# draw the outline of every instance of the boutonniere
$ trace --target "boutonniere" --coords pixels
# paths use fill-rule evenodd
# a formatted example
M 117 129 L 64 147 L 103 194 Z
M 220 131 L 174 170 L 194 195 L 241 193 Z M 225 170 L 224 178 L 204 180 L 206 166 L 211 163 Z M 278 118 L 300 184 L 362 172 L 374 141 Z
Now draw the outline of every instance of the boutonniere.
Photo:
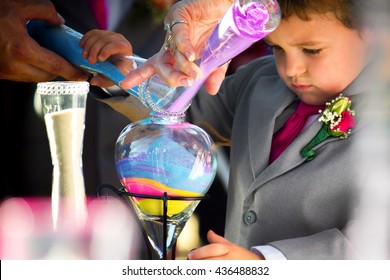
M 316 152 L 311 149 L 325 140 L 330 137 L 337 137 L 341 139 L 345 139 L 350 134 L 351 130 L 355 125 L 355 121 L 354 117 L 355 113 L 350 107 L 351 105 L 351 101 L 349 97 L 344 97 L 341 93 L 338 97 L 330 102 L 326 103 L 326 109 L 318 112 L 322 115 L 319 119 L 319 121 L 324 123 L 321 129 L 317 134 L 301 151 L 301 155 L 309 161 L 315 158 Z

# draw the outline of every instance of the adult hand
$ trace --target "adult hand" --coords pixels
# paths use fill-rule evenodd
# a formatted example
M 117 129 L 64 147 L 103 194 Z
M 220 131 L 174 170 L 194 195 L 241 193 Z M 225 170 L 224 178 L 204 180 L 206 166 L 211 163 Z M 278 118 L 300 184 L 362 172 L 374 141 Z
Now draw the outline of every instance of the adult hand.
M 0 66 L 0 79 L 27 82 L 38 82 L 51 80 L 58 76 L 62 77 L 69 80 L 86 80 L 89 75 L 73 66 L 63 58 L 53 52 L 41 47 L 38 43 L 29 36 L 26 27 L 27 22 L 32 19 L 39 19 L 54 25 L 59 25 L 64 23 L 64 19 L 58 15 L 52 3 L 47 0 L 21 0 L 17 1 L 0 1 L 0 56 L 2 60 Z
M 212 231 L 207 232 L 207 238 L 210 244 L 199 248 L 189 252 L 187 256 L 189 260 L 219 260 L 223 259 L 228 260 L 258 260 L 265 259 L 260 256 L 255 254 L 244 248 L 239 246 L 216 234 Z
M 124 88 L 131 88 L 157 73 L 171 86 L 175 87 L 180 86 L 188 86 L 192 85 L 193 81 L 200 78 L 202 74 L 199 67 L 193 62 L 201 57 L 206 43 L 217 23 L 232 4 L 233 0 L 212 0 L 208 1 L 198 0 L 183 0 L 172 6 L 164 20 L 165 24 L 180 20 L 185 21 L 189 24 L 183 23 L 178 23 L 173 25 L 171 29 L 172 40 L 168 50 L 163 45 L 162 49 L 139 68 L 132 72 L 122 81 L 121 86 Z M 223 65 L 212 73 L 206 80 L 204 84 L 205 88 L 209 93 L 214 94 L 217 92 L 224 78 L 228 65 Z

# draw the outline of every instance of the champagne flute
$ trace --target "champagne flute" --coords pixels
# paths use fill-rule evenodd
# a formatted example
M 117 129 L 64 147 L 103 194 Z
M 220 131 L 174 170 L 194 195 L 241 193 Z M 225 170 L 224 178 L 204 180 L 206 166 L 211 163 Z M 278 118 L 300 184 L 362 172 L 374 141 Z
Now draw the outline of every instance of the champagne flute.
M 82 171 L 82 151 L 85 121 L 86 101 L 87 95 L 89 91 L 89 82 L 54 81 L 38 83 L 37 88 L 37 92 L 41 97 L 42 105 L 46 127 L 49 140 L 53 168 L 52 187 L 52 213 L 54 230 L 58 228 L 61 223 L 61 229 L 72 227 L 80 228 L 84 225 L 86 218 L 86 199 L 83 172 Z

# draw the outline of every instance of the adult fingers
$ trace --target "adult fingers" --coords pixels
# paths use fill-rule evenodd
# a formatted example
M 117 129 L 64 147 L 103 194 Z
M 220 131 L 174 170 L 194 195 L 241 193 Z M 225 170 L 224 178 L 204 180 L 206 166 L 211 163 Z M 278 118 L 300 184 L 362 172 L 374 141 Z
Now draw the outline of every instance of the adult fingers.
M 174 4 L 168 12 L 164 20 L 164 24 L 171 24 L 175 21 L 177 22 L 184 21 L 180 23 L 174 24 L 174 26 L 170 26 L 171 31 L 173 36 L 173 40 L 178 50 L 190 61 L 195 61 L 195 50 L 190 37 L 192 33 L 191 30 L 192 20 L 191 16 L 186 9 L 190 8 L 191 4 L 186 3 L 182 2 L 178 2 Z
M 155 62 L 155 59 L 156 55 L 154 55 L 145 62 L 142 64 L 137 68 L 129 72 L 127 76 L 120 82 L 119 86 L 124 89 L 127 89 L 132 88 L 140 84 L 145 81 L 149 78 L 156 74 L 156 71 L 154 66 Z
M 88 74 L 69 63 L 69 62 L 60 56 L 53 52 L 37 45 L 32 44 L 30 51 L 30 54 L 27 54 L 28 60 L 28 64 L 42 71 L 49 73 L 53 75 L 62 77 L 68 80 L 85 80 L 88 78 Z M 36 80 L 41 78 L 35 77 L 31 77 Z
M 166 82 L 172 87 L 185 86 L 192 86 L 194 78 L 190 76 L 183 72 L 180 68 L 175 62 L 175 60 L 172 55 L 169 51 L 162 50 L 159 54 L 156 59 L 155 68 L 157 74 Z M 194 72 L 196 74 L 192 74 L 190 67 L 189 70 L 190 75 L 197 76 L 198 74 Z

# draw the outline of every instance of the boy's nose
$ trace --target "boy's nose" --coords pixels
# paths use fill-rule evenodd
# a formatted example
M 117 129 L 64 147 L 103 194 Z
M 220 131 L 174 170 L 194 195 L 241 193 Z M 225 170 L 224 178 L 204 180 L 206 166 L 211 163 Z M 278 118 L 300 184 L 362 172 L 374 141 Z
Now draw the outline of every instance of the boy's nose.
M 287 76 L 291 77 L 298 76 L 306 72 L 306 67 L 303 61 L 296 56 L 292 55 L 286 57 L 285 72 Z

